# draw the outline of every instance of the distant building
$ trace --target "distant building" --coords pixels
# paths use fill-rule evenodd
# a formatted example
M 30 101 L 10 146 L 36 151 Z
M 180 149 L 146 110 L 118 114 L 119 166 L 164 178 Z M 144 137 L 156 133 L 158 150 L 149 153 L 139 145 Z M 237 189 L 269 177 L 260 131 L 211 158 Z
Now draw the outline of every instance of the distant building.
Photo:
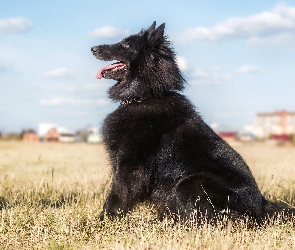
M 75 137 L 73 133 L 60 133 L 59 136 L 58 141 L 61 142 L 67 142 L 67 143 L 71 142 L 75 142 Z
M 227 141 L 233 141 L 237 139 L 237 132 L 233 131 L 218 131 L 217 134 L 222 138 Z
M 88 140 L 89 135 L 93 133 L 98 133 L 98 128 L 94 127 L 92 127 L 88 126 L 88 127 L 81 129 L 77 131 L 76 132 L 75 136 L 76 138 L 74 139 L 78 142 L 87 142 Z
M 241 133 L 239 136 L 239 141 L 246 142 L 253 142 L 255 138 L 255 136 L 251 133 Z
M 210 126 L 215 132 L 217 134 L 222 138 L 227 141 L 230 142 L 237 140 L 238 136 L 238 132 L 234 129 L 229 126 L 225 125 L 221 125 L 220 127 L 217 123 L 212 123 Z
M 90 134 L 89 134 L 87 138 L 87 142 L 90 143 L 100 143 L 102 142 L 102 138 L 100 134 L 98 132 L 94 132 Z
M 41 140 L 45 141 L 56 142 L 73 142 L 75 141 L 75 137 L 74 133 L 70 132 L 67 128 L 59 126 L 60 125 L 47 123 L 42 123 L 40 124 L 39 125 L 39 135 L 41 139 Z
M 45 134 L 43 138 L 44 138 L 44 141 L 54 142 L 58 142 L 59 140 L 59 133 L 56 128 L 52 128 L 48 130 L 46 134 Z
M 35 142 L 39 141 L 39 137 L 35 130 L 31 129 L 27 129 L 29 130 L 24 131 L 23 136 L 23 141 L 30 142 Z
M 246 129 L 254 134 L 256 138 L 265 139 L 286 140 L 290 140 L 291 136 L 295 134 L 295 112 L 281 111 L 276 112 L 268 113 L 259 113 L 256 115 L 255 124 L 252 126 L 247 126 Z
M 39 130 L 38 132 L 40 140 L 46 140 L 45 138 L 49 131 L 53 129 L 54 127 L 55 129 L 59 126 L 57 124 L 45 123 L 40 123 L 39 126 Z
M 287 142 L 292 140 L 292 136 L 291 135 L 283 134 L 273 134 L 272 136 L 271 134 L 271 139 L 279 141 L 283 141 Z
M 82 135 L 78 133 L 77 135 L 77 132 L 74 136 L 74 141 L 77 142 L 85 142 L 86 140 L 85 141 Z

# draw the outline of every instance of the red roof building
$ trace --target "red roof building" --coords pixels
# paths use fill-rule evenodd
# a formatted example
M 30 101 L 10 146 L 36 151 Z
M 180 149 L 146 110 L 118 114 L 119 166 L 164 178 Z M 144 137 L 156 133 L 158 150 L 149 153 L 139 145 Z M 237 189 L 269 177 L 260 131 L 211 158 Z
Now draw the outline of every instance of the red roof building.
M 34 142 L 39 141 L 39 137 L 35 130 L 31 129 L 27 130 L 26 130 L 23 135 L 23 141 L 30 142 Z

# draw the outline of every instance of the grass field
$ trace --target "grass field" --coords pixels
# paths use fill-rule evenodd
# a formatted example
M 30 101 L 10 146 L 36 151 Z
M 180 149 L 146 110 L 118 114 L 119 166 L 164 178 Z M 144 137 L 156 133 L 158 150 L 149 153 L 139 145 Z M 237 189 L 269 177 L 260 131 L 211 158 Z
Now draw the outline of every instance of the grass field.
M 5 142 L 0 141 L 0 249 L 151 249 L 288 249 L 295 249 L 295 229 L 288 223 L 283 225 L 277 224 L 261 229 L 249 230 L 243 224 L 225 229 L 209 226 L 199 229 L 177 224 L 173 225 L 170 221 L 158 221 L 151 207 L 141 205 L 125 218 L 121 220 L 100 222 L 96 219 L 100 212 L 110 183 L 110 169 L 105 151 L 102 145 Z M 281 200 L 295 206 L 295 147 L 278 147 L 261 144 L 251 145 L 235 145 L 236 149 L 244 158 L 249 165 L 264 195 L 273 201 Z

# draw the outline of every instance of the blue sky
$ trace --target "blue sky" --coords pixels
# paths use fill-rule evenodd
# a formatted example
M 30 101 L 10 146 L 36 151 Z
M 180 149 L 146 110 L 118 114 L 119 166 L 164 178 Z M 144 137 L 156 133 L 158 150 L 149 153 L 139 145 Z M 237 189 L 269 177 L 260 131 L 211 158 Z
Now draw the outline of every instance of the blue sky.
M 188 83 L 185 93 L 192 101 L 206 122 L 239 129 L 246 124 L 253 124 L 257 112 L 270 112 L 284 109 L 295 111 L 295 1 L 233 1 L 219 1 L 215 0 L 201 1 L 186 0 L 182 1 L 130 1 L 96 1 L 92 0 L 76 1 L 24 1 L 20 0 L 8 1 L 0 0 L 0 131 L 9 132 L 29 128 L 38 128 L 39 123 L 56 123 L 74 131 L 89 125 L 99 126 L 106 115 L 118 106 L 107 99 L 106 91 L 114 82 L 110 80 L 96 80 L 96 72 L 106 63 L 95 59 L 90 51 L 91 46 L 100 44 L 117 42 L 125 36 L 139 32 L 143 28 L 148 28 L 154 20 L 159 24 L 166 22 L 166 32 L 173 44 L 178 57 L 178 61 Z

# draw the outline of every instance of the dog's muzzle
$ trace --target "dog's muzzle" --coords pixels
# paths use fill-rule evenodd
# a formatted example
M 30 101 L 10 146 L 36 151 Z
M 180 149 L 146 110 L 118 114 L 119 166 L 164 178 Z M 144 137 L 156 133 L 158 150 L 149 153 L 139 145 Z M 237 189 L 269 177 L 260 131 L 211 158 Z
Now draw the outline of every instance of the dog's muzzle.
M 98 47 L 97 46 L 93 46 L 92 48 L 91 46 L 91 51 L 94 55 L 98 50 Z

